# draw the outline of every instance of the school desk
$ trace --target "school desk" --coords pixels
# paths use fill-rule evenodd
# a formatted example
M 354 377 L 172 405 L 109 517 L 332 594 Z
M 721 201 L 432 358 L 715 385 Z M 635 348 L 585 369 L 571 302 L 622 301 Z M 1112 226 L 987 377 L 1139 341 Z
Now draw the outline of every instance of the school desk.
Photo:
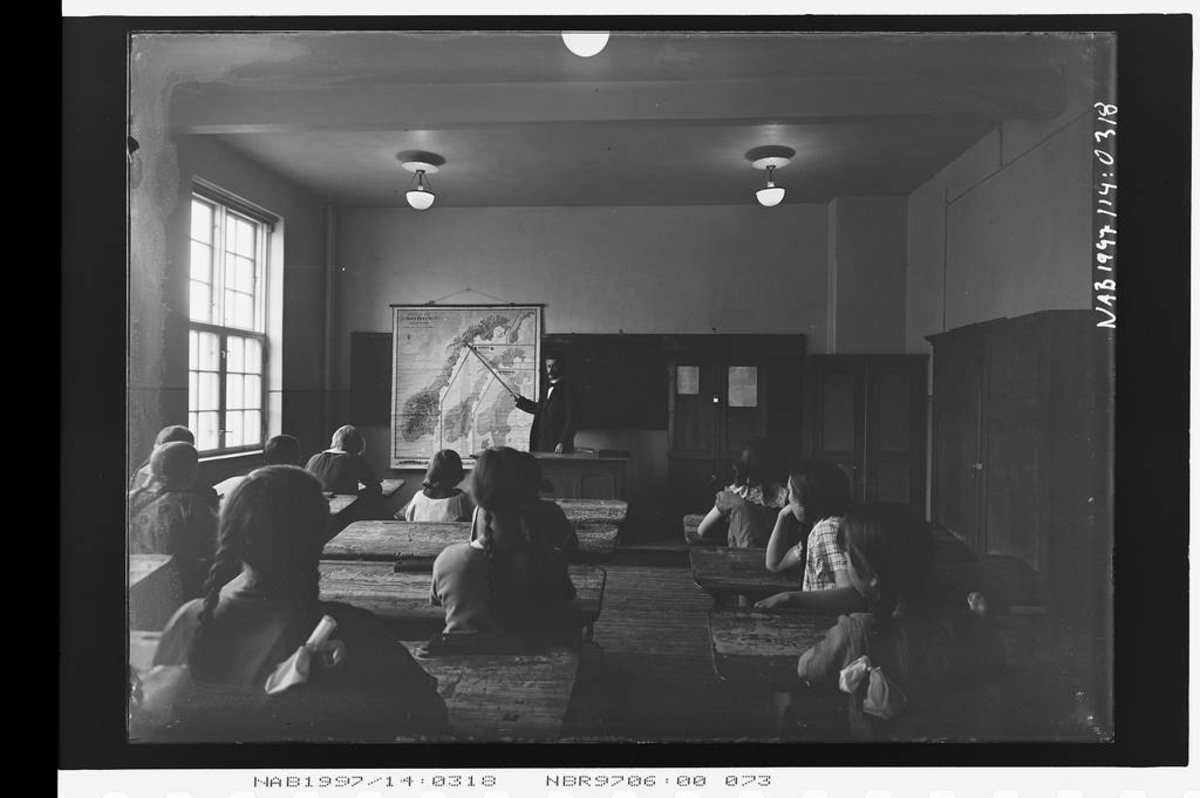
M 330 516 L 337 516 L 356 502 L 358 498 L 358 495 L 344 494 L 335 494 L 328 497 Z
M 390 497 L 399 491 L 405 485 L 406 480 L 402 478 L 390 478 L 381 480 L 381 490 L 384 498 Z
M 520 655 L 475 654 L 428 657 L 418 655 L 425 641 L 405 642 L 422 667 L 438 680 L 438 690 L 447 705 L 452 736 L 457 740 L 494 741 L 550 741 L 560 737 L 571 700 L 579 665 L 578 653 L 564 649 L 552 649 L 544 653 Z
M 707 546 L 713 546 L 726 545 L 727 541 L 725 536 L 702 538 L 699 533 L 699 526 L 705 515 L 701 514 L 687 514 L 683 516 L 684 541 L 690 545 Z
M 553 499 L 563 510 L 568 519 L 575 525 L 602 524 L 619 526 L 626 521 L 628 513 L 628 504 L 625 500 L 617 499 L 587 499 L 558 498 Z
M 389 562 L 336 561 L 324 560 L 320 563 L 322 600 L 343 602 L 369 610 L 386 622 L 435 633 L 444 626 L 444 608 L 430 604 L 431 577 L 429 573 L 397 572 Z M 594 626 L 601 612 L 607 573 L 602 567 L 574 565 L 569 567 L 569 575 L 576 588 L 576 597 L 570 603 L 571 609 L 577 616 L 586 638 L 591 639 Z
M 743 685 L 775 689 L 782 691 L 795 689 L 802 686 L 796 671 L 799 657 L 809 648 L 824 639 L 825 633 L 837 623 L 837 614 L 780 609 L 766 610 L 730 607 L 711 609 L 709 616 L 711 647 L 714 669 L 721 680 Z
M 407 570 L 430 570 L 437 555 L 449 544 L 470 541 L 471 522 L 416 522 L 393 520 L 360 521 L 350 524 L 325 545 L 322 557 L 331 560 L 360 560 L 392 562 Z M 616 548 L 618 536 L 617 526 L 596 524 L 576 526 L 576 532 L 579 542 L 579 551 L 572 555 L 572 561 L 601 561 L 611 558 Z
M 129 616 L 130 628 L 141 630 L 159 630 L 165 625 L 182 602 L 182 587 L 177 566 L 169 555 L 147 554 L 131 554 L 129 558 Z
M 765 550 L 722 547 L 710 548 L 696 548 L 689 553 L 695 586 L 716 598 L 739 595 L 761 598 L 783 592 L 801 590 L 801 573 L 798 567 L 781 573 L 772 573 L 765 567 Z
M 152 666 L 153 658 L 162 632 L 157 631 L 147 631 L 131 630 L 129 634 L 129 663 L 137 671 L 147 670 Z

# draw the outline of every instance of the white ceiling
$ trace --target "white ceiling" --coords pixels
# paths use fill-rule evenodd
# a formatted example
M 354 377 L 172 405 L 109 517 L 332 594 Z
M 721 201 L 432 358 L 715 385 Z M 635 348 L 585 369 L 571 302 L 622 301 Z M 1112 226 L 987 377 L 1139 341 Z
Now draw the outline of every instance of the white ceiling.
M 604 52 L 587 60 L 570 54 L 556 33 L 333 33 L 135 36 L 134 65 L 150 63 L 172 75 L 169 121 L 178 134 L 212 135 L 337 205 L 400 206 L 411 175 L 400 169 L 395 153 L 409 149 L 433 150 L 447 161 L 431 182 L 441 207 L 736 204 L 751 202 L 764 177 L 745 157 L 749 149 L 766 144 L 787 144 L 798 154 L 777 178 L 788 190 L 787 201 L 826 201 L 835 196 L 906 194 L 1004 119 L 1051 119 L 1091 80 L 1089 36 L 1022 34 L 748 34 L 614 33 Z

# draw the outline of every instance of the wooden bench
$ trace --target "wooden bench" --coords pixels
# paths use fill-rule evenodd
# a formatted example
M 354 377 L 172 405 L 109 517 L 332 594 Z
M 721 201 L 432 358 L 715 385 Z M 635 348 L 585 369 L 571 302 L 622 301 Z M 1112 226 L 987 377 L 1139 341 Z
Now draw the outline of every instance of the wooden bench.
M 391 564 L 382 562 L 326 561 L 320 563 L 322 600 L 343 602 L 371 611 L 387 623 L 432 634 L 444 627 L 444 608 L 430 604 L 431 579 L 428 573 L 397 572 Z M 601 612 L 607 575 L 605 569 L 593 566 L 570 566 L 569 573 L 577 593 L 570 605 L 584 630 L 585 637 L 591 640 L 595 623 Z
M 391 562 L 406 570 L 428 571 L 439 553 L 447 546 L 455 543 L 470 542 L 471 522 L 450 522 L 444 523 L 385 520 L 381 521 L 360 521 L 350 524 L 324 546 L 323 559 Z M 614 525 L 577 525 L 576 532 L 579 542 L 579 550 L 571 555 L 572 562 L 591 562 L 608 560 L 615 553 L 619 532 Z
M 477 654 L 428 657 L 418 655 L 425 641 L 405 643 L 423 668 L 437 679 L 439 692 L 447 706 L 452 734 L 456 740 L 492 741 L 548 741 L 560 738 L 570 704 L 579 664 L 578 653 L 564 649 L 552 649 L 544 653 L 516 655 Z
M 578 499 L 560 498 L 554 500 L 563 510 L 568 519 L 575 525 L 614 525 L 619 526 L 627 521 L 628 511 L 628 501 L 617 499 Z
M 147 554 L 130 554 L 129 559 L 129 621 L 131 629 L 144 630 L 160 630 L 169 620 L 182 603 L 183 598 L 182 585 L 177 565 L 169 555 Z

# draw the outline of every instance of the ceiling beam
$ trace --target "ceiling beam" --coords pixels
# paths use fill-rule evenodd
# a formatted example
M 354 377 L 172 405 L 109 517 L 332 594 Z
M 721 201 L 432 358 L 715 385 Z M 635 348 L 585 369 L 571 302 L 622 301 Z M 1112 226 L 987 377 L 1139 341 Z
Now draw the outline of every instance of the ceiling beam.
M 172 129 L 179 134 L 215 134 L 355 130 L 409 130 L 497 124 L 607 121 L 776 123 L 898 116 L 971 116 L 989 120 L 1047 118 L 1060 112 L 1064 99 L 1062 78 L 1048 69 L 1020 72 L 903 76 L 711 81 L 585 82 L 330 87 L 279 89 L 236 87 L 218 82 L 180 82 L 170 91 L 169 116 Z

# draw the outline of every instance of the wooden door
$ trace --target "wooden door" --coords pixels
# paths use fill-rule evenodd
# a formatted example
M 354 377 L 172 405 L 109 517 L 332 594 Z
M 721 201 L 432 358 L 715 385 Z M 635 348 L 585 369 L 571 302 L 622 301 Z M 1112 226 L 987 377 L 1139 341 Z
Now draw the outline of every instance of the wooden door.
M 962 538 L 977 551 L 985 551 L 987 547 L 981 520 L 983 377 L 984 355 L 981 336 L 974 334 L 950 334 L 929 336 L 934 348 L 933 367 L 933 519 Z
M 925 497 L 926 363 L 925 356 L 873 356 L 867 359 L 866 374 L 866 420 L 864 425 L 862 494 L 865 502 L 882 502 L 909 505 L 923 518 Z
M 711 506 L 721 470 L 722 441 L 720 404 L 724 389 L 720 381 L 721 369 L 717 360 L 710 355 L 695 351 L 671 360 L 669 383 L 671 410 L 668 461 L 671 493 L 682 506 L 682 512 L 703 512 Z

